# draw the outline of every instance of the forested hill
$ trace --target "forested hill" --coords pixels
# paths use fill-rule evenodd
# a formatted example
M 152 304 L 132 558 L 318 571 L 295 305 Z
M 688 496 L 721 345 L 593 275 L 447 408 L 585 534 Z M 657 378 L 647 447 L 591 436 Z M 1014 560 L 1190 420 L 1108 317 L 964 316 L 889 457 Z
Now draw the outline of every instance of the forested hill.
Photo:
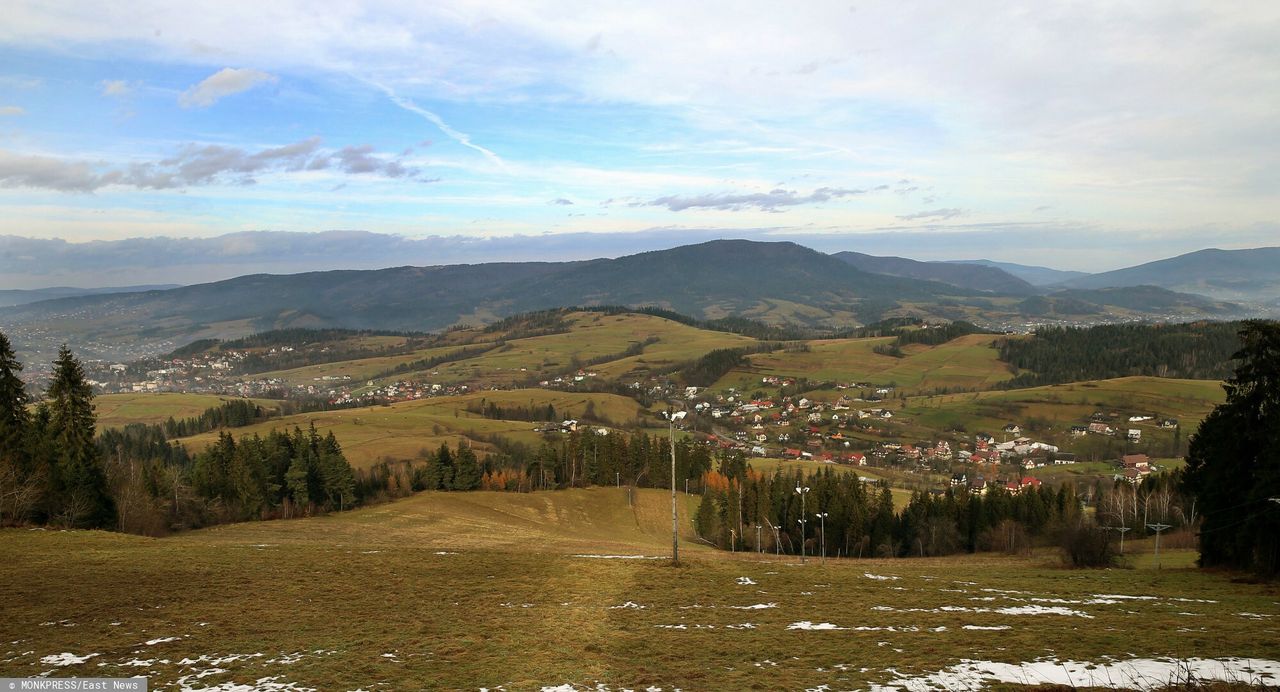
M 1246 323 L 1234 322 L 1203 322 L 1162 325 L 1105 325 L 1088 328 L 1041 328 L 1030 338 L 1008 338 L 999 344 L 1000 358 L 1022 372 L 1001 386 L 1013 388 L 1132 376 L 1149 376 L 1194 379 L 1224 379 L 1233 372 L 1232 356 L 1240 349 L 1239 332 Z
M 893 276 L 935 281 L 982 292 L 1023 296 L 1034 295 L 1038 290 L 1031 284 L 997 267 L 980 265 L 943 262 L 925 262 L 899 257 L 882 257 L 846 251 L 836 253 L 832 256 L 865 271 Z

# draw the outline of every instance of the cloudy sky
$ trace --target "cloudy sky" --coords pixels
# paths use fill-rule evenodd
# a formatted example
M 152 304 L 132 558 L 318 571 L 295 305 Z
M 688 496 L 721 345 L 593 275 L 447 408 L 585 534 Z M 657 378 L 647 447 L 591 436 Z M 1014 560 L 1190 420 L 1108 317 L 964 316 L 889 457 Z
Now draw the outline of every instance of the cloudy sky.
M 1200 248 L 1280 245 L 1280 3 L 1263 1 L 1010 3 L 718 2 L 569 3 L 561 0 L 441 2 L 268 1 L 98 3 L 10 0 L 0 27 L 0 234 L 10 256 L 19 245 L 58 238 L 81 255 L 122 246 L 104 241 L 157 237 L 223 239 L 185 247 L 243 248 L 252 231 L 363 231 L 400 236 L 422 251 L 466 247 L 465 261 L 606 255 L 715 237 L 794 239 L 824 250 L 850 249 L 928 259 L 980 256 L 1081 270 L 1109 269 Z

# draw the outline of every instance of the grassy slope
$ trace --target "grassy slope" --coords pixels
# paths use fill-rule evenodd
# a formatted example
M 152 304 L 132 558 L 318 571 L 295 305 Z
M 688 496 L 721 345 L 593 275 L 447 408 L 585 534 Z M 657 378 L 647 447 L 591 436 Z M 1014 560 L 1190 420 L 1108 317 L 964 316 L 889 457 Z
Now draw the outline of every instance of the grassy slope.
M 646 347 L 642 354 L 595 365 L 590 368 L 604 379 L 615 379 L 634 371 L 674 364 L 698 358 L 709 350 L 752 345 L 756 340 L 732 334 L 699 329 L 661 318 L 642 314 L 607 315 L 599 313 L 579 312 L 565 316 L 572 326 L 571 332 L 509 340 L 504 346 L 479 356 L 444 363 L 428 371 L 417 371 L 381 378 L 380 383 L 402 379 L 418 379 L 434 383 L 508 386 L 532 378 L 547 378 L 572 373 L 576 363 L 623 352 L 631 345 L 655 337 L 660 341 Z M 358 387 L 374 375 L 391 369 L 402 363 L 445 355 L 460 350 L 458 344 L 421 350 L 412 354 L 366 358 L 266 373 L 260 377 L 279 377 L 292 384 L 325 384 L 315 378 L 351 376 L 351 384 Z M 462 329 L 455 337 L 472 336 L 479 342 L 492 342 L 502 335 Z
M 98 429 L 121 427 L 131 423 L 155 424 L 162 423 L 170 417 L 177 419 L 199 416 L 206 410 L 237 398 L 211 395 L 175 393 L 132 393 L 102 395 L 95 397 L 94 402 L 98 418 Z M 270 400 L 257 399 L 253 402 L 265 409 L 278 409 L 279 402 Z
M 959 425 L 972 432 L 984 430 L 996 434 L 1006 423 L 1033 418 L 1047 420 L 1060 434 L 1073 425 L 1084 424 L 1095 410 L 1117 411 L 1124 414 L 1109 423 L 1116 428 L 1141 428 L 1145 435 L 1156 434 L 1155 421 L 1132 425 L 1127 422 L 1128 414 L 1154 414 L 1157 420 L 1168 417 L 1180 419 L 1184 437 L 1190 435 L 1203 417 L 1217 404 L 1225 400 L 1220 382 L 1204 380 L 1182 380 L 1146 377 L 1129 377 L 1108 380 L 1004 391 L 993 391 L 909 399 L 905 412 L 915 427 L 924 430 L 944 430 Z
M 633 419 L 643 411 L 633 400 L 611 394 L 589 394 L 536 390 L 503 390 L 398 403 L 392 405 L 294 415 L 232 430 L 237 436 L 314 424 L 322 436 L 332 429 L 353 466 L 366 468 L 382 458 L 395 459 L 414 458 L 421 449 L 434 449 L 444 442 L 453 445 L 475 433 L 500 434 L 515 441 L 538 445 L 542 435 L 531 431 L 538 423 L 489 419 L 465 411 L 468 404 L 478 404 L 483 400 L 502 406 L 554 406 L 559 415 L 566 418 L 580 416 L 586 410 L 588 402 L 593 402 L 597 415 L 622 424 Z M 200 450 L 218 438 L 218 431 L 181 439 L 190 451 Z
M 809 562 L 720 553 L 684 544 L 687 567 L 673 570 L 662 560 L 608 560 L 573 557 L 581 553 L 665 555 L 668 496 L 660 491 L 640 491 L 635 514 L 627 510 L 623 492 L 612 488 L 535 494 L 424 494 L 395 503 L 330 517 L 233 525 L 158 540 L 93 532 L 0 530 L 1 672 L 6 675 L 147 675 L 154 690 L 186 685 L 252 684 L 263 679 L 323 689 L 530 689 L 566 683 L 636 688 L 743 689 L 860 688 L 946 667 L 963 659 L 1018 662 L 1041 658 L 1099 662 L 1108 657 L 1277 657 L 1280 614 L 1274 587 L 1232 583 L 1229 575 L 1187 569 L 1135 570 L 1075 571 L 1059 569 L 1047 556 Z M 974 610 L 1029 605 L 1036 597 L 1088 601 L 1096 594 L 1153 595 L 1154 599 L 1059 605 L 1092 616 L 1004 614 Z M 62 652 L 96 657 L 60 669 L 39 659 Z M 805 620 L 867 630 L 795 631 L 787 625 Z M 1165 566 L 1185 562 L 1185 553 L 1162 551 Z M 1009 627 L 1003 631 L 968 631 L 966 625 Z M 733 609 L 770 602 L 772 609 Z
M 641 355 L 589 367 L 604 379 L 616 379 L 636 369 L 670 364 L 694 359 L 711 350 L 753 344 L 753 339 L 736 335 L 699 329 L 661 318 L 640 314 L 606 315 L 598 313 L 576 313 L 566 318 L 573 323 L 572 332 L 512 340 L 504 347 L 477 357 L 442 365 L 435 369 L 439 374 L 426 378 L 433 382 L 477 382 L 506 385 L 532 377 L 544 378 L 573 372 L 575 359 L 584 363 L 595 358 L 621 353 L 633 344 L 656 336 L 660 341 L 647 347 Z
M 997 360 L 998 352 L 989 346 L 995 338 L 989 335 L 969 335 L 938 346 L 911 345 L 905 348 L 907 356 L 898 358 L 873 353 L 874 346 L 892 344 L 893 338 L 879 338 L 811 341 L 809 353 L 778 352 L 751 356 L 749 366 L 730 372 L 715 387 L 721 389 L 735 387 L 742 391 L 752 391 L 759 387 L 762 376 L 803 377 L 812 381 L 861 382 L 882 385 L 893 384 L 907 392 L 928 392 L 940 387 L 985 389 L 1012 376 L 1007 365 Z

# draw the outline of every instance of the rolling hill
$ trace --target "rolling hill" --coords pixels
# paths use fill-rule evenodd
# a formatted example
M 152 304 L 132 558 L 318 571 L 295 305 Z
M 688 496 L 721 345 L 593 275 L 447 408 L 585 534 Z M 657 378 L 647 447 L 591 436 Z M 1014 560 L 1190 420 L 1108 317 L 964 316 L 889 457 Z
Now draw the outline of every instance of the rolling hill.
M 1094 289 L 1132 287 L 1142 285 L 1157 286 L 1175 291 L 1203 295 L 1220 300 L 1254 302 L 1269 302 L 1280 299 L 1280 246 L 1238 250 L 1207 249 L 1122 269 L 1074 278 L 1057 284 L 1054 288 Z
M 1028 296 L 1038 292 L 1033 284 L 998 267 L 946 262 L 925 262 L 899 257 L 881 257 L 846 251 L 832 254 L 837 258 L 865 271 L 900 277 L 934 281 L 982 292 Z
M 561 263 L 519 263 L 395 268 L 379 270 L 317 272 L 293 275 L 256 275 L 163 291 L 58 299 L 0 310 L 0 323 L 19 332 L 15 341 L 22 342 L 22 328 L 38 326 L 40 333 L 87 346 L 92 352 L 114 357 L 112 343 L 137 349 L 150 343 L 162 350 L 201 338 L 242 336 L 253 332 L 292 327 L 333 327 L 436 331 L 458 323 L 485 323 L 510 314 L 569 305 L 655 305 L 711 319 L 736 314 L 759 315 L 767 321 L 842 326 L 856 322 L 855 313 L 866 312 L 874 318 L 900 300 L 928 301 L 977 293 L 939 283 L 870 274 L 829 256 L 791 243 L 713 242 L 611 259 Z
M 610 259 L 554 263 L 506 263 L 315 272 L 291 275 L 258 274 L 213 283 L 133 293 L 69 297 L 0 309 L 0 324 L 27 362 L 47 362 L 64 342 L 86 358 L 131 359 L 166 352 L 199 339 L 239 337 L 272 329 L 332 327 L 405 331 L 436 331 L 460 324 L 486 324 L 512 314 L 568 306 L 630 305 L 659 307 L 706 319 L 741 316 L 772 324 L 831 331 L 900 315 L 929 320 L 963 319 L 1002 329 L 1024 324 L 1027 316 L 1087 315 L 1091 321 L 1172 317 L 1221 318 L 1234 306 L 1145 289 L 1062 295 L 1039 307 L 1017 301 L 1044 301 L 1030 284 L 995 269 L 872 257 L 863 264 L 912 276 L 872 273 L 849 263 L 855 255 L 831 256 L 792 243 L 721 240 Z
M 948 263 L 986 266 L 1000 269 L 1035 286 L 1046 286 L 1060 283 L 1073 279 L 1090 276 L 1085 272 L 1060 270 L 1036 265 L 1025 265 L 1016 263 L 995 261 L 987 259 L 975 259 L 973 260 L 947 260 Z

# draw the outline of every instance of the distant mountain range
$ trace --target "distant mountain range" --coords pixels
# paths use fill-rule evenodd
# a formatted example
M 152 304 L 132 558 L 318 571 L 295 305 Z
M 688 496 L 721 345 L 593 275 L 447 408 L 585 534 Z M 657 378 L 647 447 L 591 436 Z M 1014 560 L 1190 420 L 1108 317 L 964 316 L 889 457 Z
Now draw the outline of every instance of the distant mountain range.
M 1035 286 L 1047 286 L 1064 282 L 1075 278 L 1089 276 L 1086 272 L 1058 270 L 1046 267 L 995 261 L 986 259 L 978 259 L 974 260 L 948 260 L 952 263 L 987 266 L 1002 270 Z
M 895 316 L 945 320 L 964 319 L 995 328 L 1016 328 L 1034 319 L 1088 322 L 1145 319 L 1237 318 L 1243 311 L 1233 303 L 1161 288 L 1152 275 L 1152 286 L 1113 288 L 1037 286 L 1003 268 L 977 264 L 926 262 L 848 252 L 827 255 L 793 243 L 720 240 L 616 258 L 566 262 L 501 263 L 313 272 L 289 275 L 256 274 L 218 282 L 159 290 L 64 297 L 0 308 L 0 326 L 22 351 L 46 356 L 64 341 L 93 357 L 122 358 L 161 353 L 203 337 L 234 338 L 261 331 L 291 327 L 335 327 L 427 331 L 459 324 L 482 324 L 520 312 L 575 305 L 659 306 L 704 319 L 740 315 L 771 323 L 835 329 Z M 1178 280 L 1189 281 L 1191 267 Z M 1257 277 L 1252 285 L 1271 285 Z
M 882 257 L 847 251 L 835 253 L 834 256 L 864 271 L 895 276 L 936 281 L 983 292 L 1014 295 L 1032 295 L 1038 292 L 1033 284 L 1004 268 L 976 263 L 926 262 L 897 257 Z M 1018 265 L 1006 265 L 1013 268 Z
M 1143 285 L 1153 285 L 1181 292 L 1198 294 L 1221 300 L 1275 304 L 1280 298 L 1280 246 L 1240 250 L 1207 249 L 1122 269 L 1077 277 L 1058 283 L 1055 287 L 1068 288 L 1119 288 Z
M 141 292 L 155 290 L 165 290 L 178 287 L 177 283 L 161 285 L 132 286 L 97 288 L 54 287 L 39 289 L 0 289 L 0 307 L 9 307 L 59 298 L 106 294 Z

